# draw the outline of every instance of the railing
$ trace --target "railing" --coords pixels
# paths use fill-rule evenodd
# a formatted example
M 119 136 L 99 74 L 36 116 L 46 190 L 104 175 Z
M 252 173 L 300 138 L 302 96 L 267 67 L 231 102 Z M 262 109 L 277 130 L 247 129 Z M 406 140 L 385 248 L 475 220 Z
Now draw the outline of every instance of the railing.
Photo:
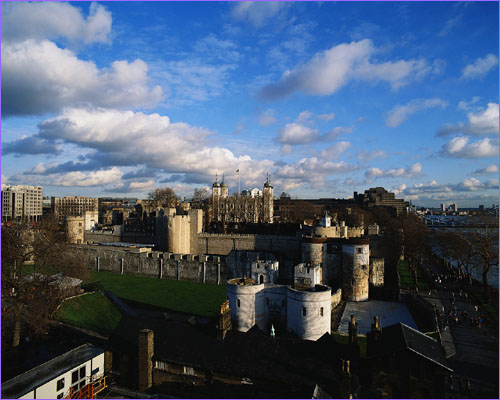
M 72 386 L 63 398 L 67 399 L 95 399 L 97 394 L 103 390 L 107 387 L 106 376 L 102 375 L 97 377 L 92 377 L 88 384 L 78 390 L 74 390 Z

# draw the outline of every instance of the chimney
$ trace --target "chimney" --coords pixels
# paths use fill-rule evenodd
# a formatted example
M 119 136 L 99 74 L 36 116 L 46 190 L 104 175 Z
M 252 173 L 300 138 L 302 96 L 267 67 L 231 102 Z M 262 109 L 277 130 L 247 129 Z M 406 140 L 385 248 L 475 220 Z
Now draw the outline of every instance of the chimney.
M 367 354 L 369 355 L 373 353 L 381 337 L 381 328 L 379 322 L 378 316 L 374 316 L 374 323 L 371 324 L 371 330 L 367 335 Z
M 349 340 L 349 344 L 352 345 L 356 345 L 357 343 L 357 324 L 355 320 L 355 316 L 353 315 L 351 315 L 351 320 L 348 327 Z
M 138 387 L 139 391 L 145 391 L 149 389 L 152 385 L 152 359 L 154 352 L 154 332 L 148 329 L 139 330 L 138 339 Z
M 232 326 L 231 321 L 231 313 L 229 305 L 229 300 L 226 300 L 221 304 L 218 318 L 217 329 L 217 338 L 223 340 L 228 331 L 230 331 Z

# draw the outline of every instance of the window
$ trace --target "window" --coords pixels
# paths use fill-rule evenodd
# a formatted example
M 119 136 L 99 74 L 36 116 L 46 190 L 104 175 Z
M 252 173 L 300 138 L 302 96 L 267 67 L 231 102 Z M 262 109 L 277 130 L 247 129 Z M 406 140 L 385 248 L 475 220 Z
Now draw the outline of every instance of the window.
M 240 307 L 240 299 L 237 299 L 237 307 Z
M 86 367 L 84 366 L 80 368 L 80 379 L 84 378 L 86 374 Z
M 358 248 L 356 249 L 358 254 L 362 254 L 363 253 L 363 249 L 362 248 Z
M 322 307 L 320 307 L 320 316 L 323 316 L 324 314 L 324 308 Z
M 99 367 L 98 367 L 94 369 L 93 368 L 91 375 L 97 375 L 95 374 L 99 373 Z
M 57 395 L 57 399 L 59 399 L 63 398 L 64 394 L 64 392 L 62 392 Z
M 63 378 L 57 381 L 57 386 L 56 390 L 58 391 L 64 388 L 65 383 L 65 379 Z
M 78 380 L 78 370 L 76 370 L 72 372 L 72 384 L 76 383 Z
M 305 316 L 306 316 L 307 310 L 306 312 L 306 307 L 303 307 L 302 310 L 302 315 Z

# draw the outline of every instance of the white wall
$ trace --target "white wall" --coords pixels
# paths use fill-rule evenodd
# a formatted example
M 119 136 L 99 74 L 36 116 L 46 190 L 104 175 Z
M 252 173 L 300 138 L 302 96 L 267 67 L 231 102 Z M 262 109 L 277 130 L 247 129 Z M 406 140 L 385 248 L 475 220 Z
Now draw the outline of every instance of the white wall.
M 19 398 L 26 399 L 56 399 L 59 394 L 67 395 L 67 393 L 74 384 L 72 384 L 72 375 L 73 371 L 79 371 L 81 367 L 85 366 L 85 377 L 81 378 L 78 373 L 78 383 L 83 387 L 89 380 L 93 369 L 99 368 L 97 375 L 104 374 L 104 353 L 102 353 L 90 360 L 77 366 L 40 386 L 33 391 L 29 392 Z M 57 390 L 57 382 L 64 377 L 64 386 L 59 390 Z
M 317 340 L 325 333 L 331 333 L 331 288 L 324 286 L 325 290 L 316 292 L 306 291 L 299 291 L 288 287 L 287 298 L 287 327 L 296 333 L 301 339 L 308 340 Z M 303 315 L 303 308 L 306 308 L 306 316 Z M 323 315 L 321 316 L 320 311 L 323 307 Z

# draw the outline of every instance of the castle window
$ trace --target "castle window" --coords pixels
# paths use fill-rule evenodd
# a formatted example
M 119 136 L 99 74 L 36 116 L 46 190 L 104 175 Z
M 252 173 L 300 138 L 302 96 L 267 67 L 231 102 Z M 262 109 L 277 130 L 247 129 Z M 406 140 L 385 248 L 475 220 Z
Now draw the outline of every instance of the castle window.
M 302 310 L 302 315 L 305 316 L 306 316 L 307 313 L 306 308 L 307 307 L 303 307 Z
M 320 316 L 323 316 L 324 314 L 324 308 L 322 307 L 320 307 Z
M 310 267 L 307 267 L 307 274 L 310 274 Z
M 362 254 L 363 253 L 363 249 L 361 248 L 357 248 L 357 252 L 358 254 Z
M 240 305 L 240 299 L 237 299 L 237 306 L 239 309 Z

